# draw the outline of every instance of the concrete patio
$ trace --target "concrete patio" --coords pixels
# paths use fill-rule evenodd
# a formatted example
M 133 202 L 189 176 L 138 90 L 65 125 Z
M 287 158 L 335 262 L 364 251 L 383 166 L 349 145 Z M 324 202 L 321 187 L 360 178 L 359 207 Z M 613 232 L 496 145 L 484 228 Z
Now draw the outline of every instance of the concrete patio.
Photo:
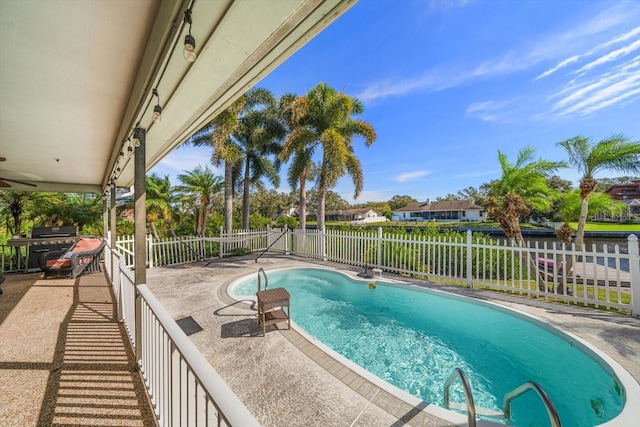
M 135 360 L 123 327 L 117 320 L 110 287 L 103 273 L 93 273 L 74 279 L 42 279 L 43 273 L 8 275 L 3 287 L 4 292 L 0 300 L 0 427 L 31 426 L 156 426 L 155 420 L 140 376 L 135 369 Z
M 277 330 L 273 325 L 264 338 L 249 303 L 235 301 L 226 294 L 226 287 L 236 279 L 255 272 L 261 267 L 267 270 L 280 267 L 322 265 L 356 274 L 363 270 L 343 265 L 282 256 L 265 256 L 256 264 L 255 255 L 148 270 L 148 285 L 175 320 L 190 316 L 204 329 L 189 337 L 263 426 L 394 426 L 405 425 L 430 426 L 450 424 L 425 412 L 425 408 L 437 414 L 440 409 L 387 386 L 356 369 L 346 366 L 318 347 L 314 341 L 294 330 Z M 450 286 L 406 278 L 385 273 L 385 277 L 492 301 L 533 315 L 580 337 L 615 360 L 640 382 L 640 320 L 632 317 L 560 304 L 555 304 L 492 292 Z

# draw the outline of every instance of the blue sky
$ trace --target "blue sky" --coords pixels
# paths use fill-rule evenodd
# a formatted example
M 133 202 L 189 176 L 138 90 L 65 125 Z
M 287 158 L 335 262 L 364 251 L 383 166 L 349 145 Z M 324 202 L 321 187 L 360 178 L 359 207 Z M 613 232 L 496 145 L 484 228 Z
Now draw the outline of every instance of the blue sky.
M 539 157 L 551 160 L 567 160 L 564 150 L 555 143 L 579 135 L 599 140 L 618 133 L 640 141 L 640 1 L 586 0 L 529 1 L 361 0 L 258 84 L 278 96 L 289 91 L 303 96 L 320 81 L 363 101 L 365 110 L 361 118 L 374 125 L 378 140 L 368 149 L 361 140 L 355 140 L 355 152 L 361 162 L 364 175 L 364 190 L 355 202 L 384 201 L 399 193 L 424 201 L 499 178 L 498 149 L 514 161 L 519 150 L 531 144 Z M 165 158 L 152 171 L 170 177 L 174 185 L 176 174 L 209 163 L 209 149 L 180 148 Z M 343 178 L 333 190 L 353 203 L 353 187 L 349 178 Z M 577 183 L 578 173 L 568 168 L 557 174 Z M 279 190 L 288 192 L 285 164 Z M 599 177 L 614 177 L 616 173 L 605 171 Z

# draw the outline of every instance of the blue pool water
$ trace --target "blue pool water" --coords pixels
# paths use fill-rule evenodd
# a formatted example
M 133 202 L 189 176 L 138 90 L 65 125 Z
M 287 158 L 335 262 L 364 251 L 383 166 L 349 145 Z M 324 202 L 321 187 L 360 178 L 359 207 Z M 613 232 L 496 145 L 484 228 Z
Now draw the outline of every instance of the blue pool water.
M 578 349 L 580 345 L 566 335 L 561 336 L 522 318 L 473 300 L 376 281 L 376 289 L 370 289 L 367 281 L 355 281 L 330 269 L 296 269 L 268 271 L 269 288 L 285 287 L 291 295 L 291 317 L 298 325 L 335 351 L 388 382 L 426 401 L 443 406 L 443 385 L 454 368 L 461 367 L 469 379 L 477 407 L 502 412 L 503 395 L 530 379 L 538 382 L 550 396 L 558 411 L 563 426 L 592 426 L 606 422 L 619 414 L 624 405 L 624 392 L 618 381 L 595 360 Z M 512 424 L 520 426 L 546 426 L 550 423 L 543 405 L 535 393 L 529 392 L 512 402 Z M 257 279 L 254 275 L 233 286 L 234 295 L 255 295 Z M 452 402 L 465 402 L 462 390 L 457 381 L 451 395 Z

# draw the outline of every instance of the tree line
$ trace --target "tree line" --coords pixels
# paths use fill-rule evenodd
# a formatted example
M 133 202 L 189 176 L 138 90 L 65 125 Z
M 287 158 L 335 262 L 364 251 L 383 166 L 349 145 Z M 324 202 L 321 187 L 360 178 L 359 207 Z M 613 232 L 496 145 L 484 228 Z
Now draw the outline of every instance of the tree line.
M 277 99 L 265 88 L 254 88 L 249 90 L 182 144 L 211 148 L 210 164 L 224 168 L 224 176 L 216 176 L 207 164 L 178 175 L 178 185 L 172 187 L 167 176 L 147 175 L 147 221 L 150 232 L 156 236 L 177 234 L 205 234 L 222 226 L 226 229 L 262 227 L 280 218 L 278 225 L 306 227 L 307 208 L 311 206 L 317 218 L 317 228 L 325 230 L 325 211 L 361 207 L 374 208 L 390 218 L 391 212 L 417 200 L 408 195 L 396 195 L 386 202 L 372 202 L 352 206 L 331 190 L 341 177 L 351 176 L 356 199 L 363 189 L 364 177 L 360 163 L 354 152 L 354 144 L 361 141 L 367 148 L 377 140 L 374 126 L 357 117 L 365 111 L 359 100 L 320 83 L 303 96 L 286 93 Z M 503 152 L 498 151 L 498 162 L 501 168 L 501 177 L 477 188 L 469 187 L 436 200 L 469 199 L 485 209 L 489 218 L 499 222 L 508 238 L 523 241 L 519 222 L 530 217 L 579 222 L 575 243 L 581 243 L 588 212 L 621 210 L 621 206 L 598 192 L 612 180 L 597 181 L 594 176 L 604 170 L 636 174 L 640 172 L 640 144 L 619 134 L 595 143 L 584 137 L 578 136 L 558 143 L 567 153 L 568 161 L 552 161 L 534 158 L 534 147 L 524 147 L 512 163 Z M 102 199 L 93 195 L 9 192 L 3 191 L 0 195 L 0 211 L 7 235 L 25 233 L 23 218 L 34 225 L 77 225 L 83 234 L 101 234 Z M 579 189 L 573 190 L 570 182 L 560 179 L 554 172 L 571 165 L 582 174 Z M 293 190 L 289 194 L 267 189 L 267 183 L 276 188 L 280 185 L 280 168 L 288 163 L 287 180 Z M 299 222 L 281 215 L 297 205 Z M 570 240 L 572 231 L 566 225 L 559 236 L 563 241 Z M 127 234 L 132 225 L 119 221 L 119 234 Z M 132 210 L 132 203 L 124 200 L 120 211 Z M 314 188 L 306 190 L 310 181 Z

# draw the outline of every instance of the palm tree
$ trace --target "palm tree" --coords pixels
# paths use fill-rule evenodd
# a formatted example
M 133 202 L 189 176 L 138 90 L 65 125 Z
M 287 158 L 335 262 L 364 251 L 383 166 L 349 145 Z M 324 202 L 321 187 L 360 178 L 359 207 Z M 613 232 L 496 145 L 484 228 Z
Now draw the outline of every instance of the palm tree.
M 354 187 L 354 198 L 358 197 L 363 187 L 363 175 L 360 163 L 354 152 L 352 143 L 354 138 L 358 136 L 365 138 L 365 144 L 368 148 L 376 139 L 375 130 L 370 124 L 362 120 L 353 119 L 352 115 L 362 114 L 364 109 L 363 104 L 358 100 L 342 93 L 338 93 L 332 88 L 320 82 L 306 96 L 295 99 L 291 106 L 293 122 L 297 125 L 284 142 L 281 158 L 288 158 L 296 152 L 308 151 L 307 156 L 311 157 L 320 146 L 322 158 L 317 176 L 318 204 L 317 216 L 318 222 L 318 230 L 325 232 L 325 197 L 327 189 L 333 188 L 339 179 L 348 173 L 351 177 Z M 302 158 L 301 166 L 305 166 L 306 159 Z M 300 171 L 307 169 L 303 167 L 299 167 Z
M 230 231 L 233 227 L 234 168 L 243 160 L 242 151 L 234 137 L 234 133 L 240 125 L 242 117 L 263 101 L 266 93 L 271 94 L 265 89 L 253 88 L 241 96 L 205 126 L 188 139 L 187 143 L 196 146 L 207 146 L 213 148 L 212 164 L 217 165 L 224 164 L 224 180 L 225 184 L 224 201 L 225 228 Z
M 614 135 L 592 145 L 587 137 L 576 136 L 557 144 L 566 149 L 569 159 L 569 163 L 581 173 L 580 187 L 581 207 L 575 242 L 577 247 L 581 248 L 584 241 L 584 233 L 589 205 L 589 198 L 596 188 L 598 183 L 594 177 L 597 172 L 605 169 L 620 172 L 627 172 L 636 173 L 640 172 L 640 143 L 631 141 L 623 135 Z
M 580 190 L 575 190 L 565 194 L 562 198 L 558 211 L 559 215 L 565 223 L 556 231 L 556 235 L 561 242 L 569 246 L 573 234 L 573 230 L 567 223 L 577 221 L 581 215 L 582 199 Z M 601 213 L 619 214 L 627 209 L 627 205 L 614 199 L 607 193 L 594 192 L 589 197 L 589 209 L 592 214 L 597 215 Z
M 279 157 L 280 162 L 287 162 L 291 157 L 293 158 L 288 170 L 288 183 L 294 191 L 298 188 L 298 202 L 299 226 L 301 230 L 306 230 L 306 210 L 307 204 L 306 185 L 307 181 L 312 181 L 316 179 L 319 168 L 313 161 L 312 156 L 312 151 L 308 149 L 309 144 L 299 141 L 293 149 L 293 151 L 287 151 L 281 150 Z M 290 138 L 296 138 L 296 136 L 291 137 L 291 135 L 304 135 L 305 132 L 304 125 L 297 123 L 293 114 L 292 107 L 297 98 L 294 94 L 284 94 L 279 100 L 279 107 L 281 114 L 289 132 Z
M 154 238 L 159 241 L 159 236 L 156 227 L 156 222 L 161 219 L 167 222 L 171 228 L 172 215 L 171 204 L 171 188 L 168 175 L 161 178 L 154 173 L 146 177 L 146 214 L 149 224 L 149 228 Z
M 497 220 L 500 224 L 506 237 L 515 241 L 520 244 L 524 243 L 519 223 L 519 219 L 528 215 L 532 208 L 544 211 L 549 209 L 557 196 L 557 192 L 549 187 L 547 177 L 559 168 L 567 166 L 564 162 L 553 162 L 541 159 L 537 160 L 532 159 L 535 153 L 534 148 L 528 146 L 520 151 L 515 163 L 511 164 L 504 153 L 498 151 L 498 157 L 502 171 L 502 177 L 491 184 L 491 196 L 485 204 L 489 217 Z
M 250 189 L 252 185 L 259 189 L 264 189 L 261 179 L 265 178 L 273 185 L 278 187 L 280 179 L 279 175 L 280 161 L 276 158 L 274 162 L 269 155 L 277 155 L 281 149 L 280 142 L 285 135 L 286 130 L 279 116 L 274 97 L 269 91 L 261 89 L 253 91 L 249 94 L 254 107 L 246 111 L 239 124 L 232 136 L 241 150 L 243 163 L 241 180 L 243 189 L 242 212 L 242 229 L 249 229 L 249 206 Z
M 7 229 L 10 235 L 21 233 L 23 215 L 25 214 L 35 193 L 16 191 L 8 191 L 2 190 L 0 193 L 0 213 Z
M 520 151 L 515 163 L 511 164 L 504 153 L 498 151 L 498 157 L 502 171 L 501 178 L 492 182 L 490 189 L 490 196 L 485 205 L 489 218 L 496 219 L 500 224 L 506 237 L 520 246 L 524 245 L 524 240 L 520 229 L 519 218 L 529 215 L 533 208 L 542 211 L 550 209 L 554 201 L 558 196 L 558 192 L 549 187 L 547 177 L 559 168 L 567 166 L 564 162 L 552 162 L 544 159 L 534 160 L 535 151 L 533 147 L 527 146 Z M 546 285 L 538 274 L 536 278 L 540 290 L 544 292 Z M 530 263 L 532 271 L 537 271 L 538 267 L 534 259 L 522 260 Z
M 224 179 L 216 175 L 207 167 L 203 168 L 199 166 L 191 171 L 183 171 L 186 173 L 176 176 L 182 185 L 174 188 L 176 191 L 196 198 L 198 216 L 195 230 L 196 234 L 201 235 L 205 234 L 208 220 L 210 207 L 212 203 L 213 195 L 220 192 L 224 189 Z

